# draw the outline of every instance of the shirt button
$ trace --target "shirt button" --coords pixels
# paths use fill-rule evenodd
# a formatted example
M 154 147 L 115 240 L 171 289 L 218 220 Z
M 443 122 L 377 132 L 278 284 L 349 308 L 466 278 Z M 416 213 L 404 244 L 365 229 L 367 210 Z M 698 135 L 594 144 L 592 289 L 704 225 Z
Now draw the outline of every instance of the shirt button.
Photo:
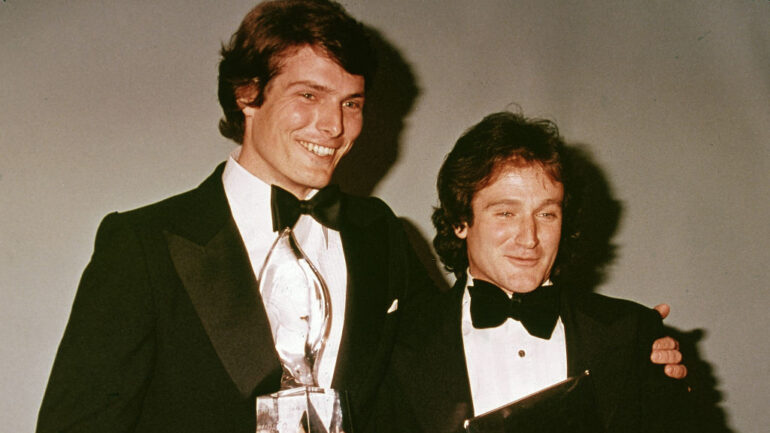
M 525 357 L 526 354 L 524 350 L 519 350 L 518 352 L 518 356 L 521 358 Z

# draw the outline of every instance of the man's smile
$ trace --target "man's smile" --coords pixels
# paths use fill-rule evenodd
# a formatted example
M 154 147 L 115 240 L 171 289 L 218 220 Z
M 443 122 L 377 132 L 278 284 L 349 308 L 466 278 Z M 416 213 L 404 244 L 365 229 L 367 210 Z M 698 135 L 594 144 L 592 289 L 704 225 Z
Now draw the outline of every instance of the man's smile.
M 333 155 L 336 149 L 329 147 L 323 146 L 309 141 L 297 140 L 304 148 L 313 153 L 319 156 L 328 156 Z
M 529 257 L 513 256 L 507 255 L 506 258 L 511 262 L 516 265 L 521 266 L 536 266 L 539 262 L 539 257 Z

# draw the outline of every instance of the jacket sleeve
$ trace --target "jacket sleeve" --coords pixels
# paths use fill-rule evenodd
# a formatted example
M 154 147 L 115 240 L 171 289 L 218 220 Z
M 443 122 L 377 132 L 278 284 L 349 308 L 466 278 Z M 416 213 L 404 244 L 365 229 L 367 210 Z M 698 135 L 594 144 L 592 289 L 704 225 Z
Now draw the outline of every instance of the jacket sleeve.
M 140 239 L 122 215 L 113 212 L 103 220 L 97 233 L 94 253 L 81 279 L 66 329 L 58 350 L 38 418 L 37 429 L 39 433 L 72 431 L 83 432 L 129 432 L 135 427 L 142 405 L 144 395 L 151 378 L 155 349 L 155 317 L 146 261 Z

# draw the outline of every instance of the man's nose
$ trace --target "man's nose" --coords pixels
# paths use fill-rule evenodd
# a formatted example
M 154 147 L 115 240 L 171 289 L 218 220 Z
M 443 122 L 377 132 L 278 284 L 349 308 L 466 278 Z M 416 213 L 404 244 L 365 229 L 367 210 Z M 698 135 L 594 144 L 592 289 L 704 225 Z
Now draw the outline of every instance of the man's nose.
M 515 237 L 515 242 L 519 245 L 530 249 L 536 247 L 538 243 L 537 232 L 537 226 L 534 217 L 529 216 L 521 219 L 518 223 L 516 228 L 517 230 Z
M 335 103 L 331 103 L 323 105 L 319 110 L 317 124 L 317 128 L 328 136 L 331 137 L 336 137 L 342 134 L 343 130 L 342 107 Z

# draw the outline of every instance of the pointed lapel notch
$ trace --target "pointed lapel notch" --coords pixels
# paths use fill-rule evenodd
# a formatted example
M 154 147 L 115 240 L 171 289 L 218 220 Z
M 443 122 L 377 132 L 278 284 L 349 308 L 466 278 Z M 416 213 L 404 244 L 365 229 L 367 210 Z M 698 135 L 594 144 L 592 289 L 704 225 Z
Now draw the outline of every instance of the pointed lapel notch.
M 184 217 L 175 220 L 176 224 L 164 232 L 170 255 L 176 271 L 215 350 L 226 370 L 242 395 L 251 395 L 258 386 L 277 390 L 280 384 L 281 366 L 275 351 L 269 324 L 245 248 L 229 209 L 221 179 L 224 163 L 190 195 L 178 213 Z
M 167 240 L 173 263 L 216 352 L 241 394 L 247 396 L 266 380 L 275 380 L 275 390 L 280 382 L 281 366 L 275 351 L 269 324 L 245 250 L 233 222 L 227 225 L 203 247 L 179 235 L 166 233 Z

